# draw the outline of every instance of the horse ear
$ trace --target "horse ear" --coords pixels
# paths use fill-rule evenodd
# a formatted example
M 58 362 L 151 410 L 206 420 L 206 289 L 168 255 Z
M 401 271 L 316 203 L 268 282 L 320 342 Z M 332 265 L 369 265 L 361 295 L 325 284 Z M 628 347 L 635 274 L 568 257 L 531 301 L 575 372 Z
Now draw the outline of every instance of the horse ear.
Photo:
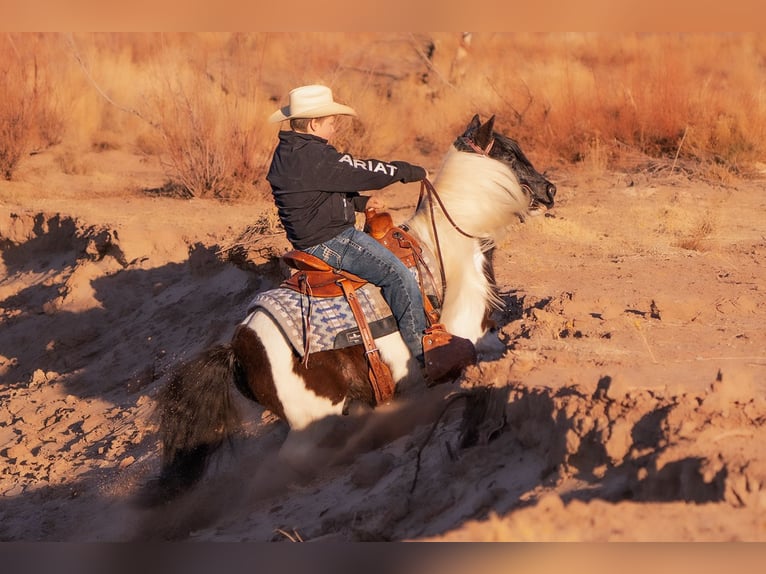
M 477 132 L 473 139 L 476 144 L 483 149 L 488 147 L 493 138 L 493 131 L 495 116 L 493 115 L 483 124 L 479 127 Z
M 473 134 L 478 130 L 481 124 L 480 119 L 478 114 L 475 114 L 470 122 L 467 127 L 464 133 L 464 137 L 472 138 Z

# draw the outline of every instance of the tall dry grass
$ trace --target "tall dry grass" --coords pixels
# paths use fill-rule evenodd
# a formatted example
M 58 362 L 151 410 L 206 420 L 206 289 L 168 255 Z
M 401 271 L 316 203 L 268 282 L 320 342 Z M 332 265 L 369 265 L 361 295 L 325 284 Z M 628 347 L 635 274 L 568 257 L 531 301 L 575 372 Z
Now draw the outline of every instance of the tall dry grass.
M 0 69 L 5 75 L 0 87 L 0 174 L 9 179 L 29 152 L 60 144 L 73 150 L 118 148 L 160 157 L 170 179 L 192 195 L 231 197 L 266 191 L 264 178 L 278 127 L 264 122 L 269 114 L 284 103 L 289 88 L 318 81 L 332 86 L 337 99 L 356 107 L 361 119 L 348 121 L 336 144 L 358 155 L 415 160 L 432 169 L 474 113 L 497 116 L 497 128 L 517 139 L 539 168 L 575 165 L 595 170 L 645 170 L 657 164 L 711 178 L 747 176 L 766 155 L 766 36 L 759 34 L 695 34 L 475 33 L 467 40 L 457 33 L 252 33 L 168 33 L 148 34 L 7 34 L 0 42 Z
M 0 176 L 8 180 L 12 179 L 19 163 L 30 151 L 58 143 L 62 140 L 64 122 L 61 116 L 61 103 L 56 93 L 55 80 L 50 73 L 56 59 L 44 36 L 36 34 L 25 35 L 8 33 L 0 44 L 0 124 Z

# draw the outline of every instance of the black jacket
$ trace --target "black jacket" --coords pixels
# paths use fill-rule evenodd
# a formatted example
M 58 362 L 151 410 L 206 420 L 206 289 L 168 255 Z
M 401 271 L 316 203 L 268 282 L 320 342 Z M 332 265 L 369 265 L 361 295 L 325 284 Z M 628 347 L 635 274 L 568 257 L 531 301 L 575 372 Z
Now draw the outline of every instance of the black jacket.
M 296 249 L 305 249 L 330 239 L 355 223 L 355 211 L 363 211 L 368 198 L 359 195 L 358 191 L 377 190 L 396 182 L 406 183 L 422 180 L 427 172 L 421 167 L 400 161 L 386 162 L 374 159 L 360 160 L 339 152 L 324 139 L 313 135 L 290 131 L 279 131 L 279 140 L 267 177 L 288 239 Z

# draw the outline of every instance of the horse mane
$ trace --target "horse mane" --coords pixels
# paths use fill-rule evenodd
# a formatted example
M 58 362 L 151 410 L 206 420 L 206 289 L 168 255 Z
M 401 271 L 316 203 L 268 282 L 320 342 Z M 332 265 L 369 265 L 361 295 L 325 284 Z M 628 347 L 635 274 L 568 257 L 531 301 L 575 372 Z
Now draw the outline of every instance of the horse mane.
M 497 242 L 506 233 L 513 214 L 522 216 L 528 212 L 529 200 L 512 170 L 502 162 L 473 153 L 460 151 L 454 145 L 447 153 L 434 184 L 453 218 L 464 231 L 479 238 L 480 253 L 474 253 L 474 265 L 483 272 L 486 279 L 487 301 L 489 305 L 498 309 L 502 308 L 503 302 L 496 291 L 491 256 Z
M 528 211 L 529 199 L 524 193 L 515 174 L 508 166 L 499 161 L 473 153 L 463 152 L 452 147 L 448 152 L 434 182 L 434 186 L 458 225 L 468 233 L 481 238 L 485 249 L 491 248 L 494 244 L 505 232 L 514 214 L 523 215 Z
M 460 229 L 474 238 L 470 239 L 455 230 L 439 235 L 445 268 L 448 276 L 443 321 L 449 328 L 460 329 L 459 325 L 474 325 L 467 331 L 462 331 L 462 335 L 475 340 L 481 335 L 473 317 L 487 312 L 489 307 L 502 308 L 502 301 L 497 293 L 490 257 L 495 244 L 506 232 L 515 214 L 524 214 L 528 209 L 529 201 L 512 170 L 502 162 L 473 153 L 461 151 L 453 147 L 448 152 L 434 181 L 434 186 L 447 211 Z M 427 204 L 423 203 L 408 224 L 422 238 L 427 237 L 434 241 Z M 450 225 L 444 225 L 444 217 L 439 207 L 435 207 L 436 217 L 440 219 L 444 230 L 450 229 Z M 459 274 L 461 281 L 449 281 L 450 270 Z M 465 273 L 469 261 L 474 272 Z

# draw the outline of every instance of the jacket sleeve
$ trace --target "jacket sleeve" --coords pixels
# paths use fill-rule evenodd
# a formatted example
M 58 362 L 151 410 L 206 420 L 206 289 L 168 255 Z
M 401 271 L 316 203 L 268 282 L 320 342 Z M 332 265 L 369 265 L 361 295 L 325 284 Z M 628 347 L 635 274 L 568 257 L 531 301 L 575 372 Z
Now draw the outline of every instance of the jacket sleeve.
M 305 179 L 306 183 L 315 189 L 333 192 L 354 192 L 380 189 L 397 182 L 406 183 L 423 180 L 426 176 L 426 170 L 419 166 L 402 161 L 386 161 L 375 159 L 358 159 L 348 154 L 342 154 L 333 147 L 325 144 L 317 148 L 313 163 L 309 168 Z

